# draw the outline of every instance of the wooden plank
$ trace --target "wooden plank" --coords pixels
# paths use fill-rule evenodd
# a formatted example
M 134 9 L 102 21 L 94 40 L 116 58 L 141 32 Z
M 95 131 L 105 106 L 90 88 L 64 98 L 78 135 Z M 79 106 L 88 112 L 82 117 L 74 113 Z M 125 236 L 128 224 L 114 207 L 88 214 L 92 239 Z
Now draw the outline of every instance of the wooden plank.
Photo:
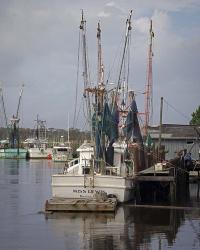
M 161 176 L 161 174 L 165 175 L 169 175 L 169 169 L 157 170 L 156 171 L 154 166 L 153 166 L 151 167 L 150 167 L 146 169 L 139 172 L 139 173 L 143 175 L 146 174 L 160 174 Z
M 84 211 L 109 212 L 114 212 L 116 209 L 117 204 L 117 200 L 113 198 L 109 198 L 105 201 L 101 200 L 89 199 L 70 199 L 64 198 L 54 197 L 51 199 L 46 201 L 45 207 L 45 211 L 74 211 L 78 212 L 80 211 Z
M 135 181 L 142 181 L 140 182 L 144 181 L 148 181 L 153 182 L 151 181 L 157 182 L 155 181 L 160 182 L 171 182 L 175 181 L 175 178 L 172 176 L 148 176 L 140 175 L 135 177 Z

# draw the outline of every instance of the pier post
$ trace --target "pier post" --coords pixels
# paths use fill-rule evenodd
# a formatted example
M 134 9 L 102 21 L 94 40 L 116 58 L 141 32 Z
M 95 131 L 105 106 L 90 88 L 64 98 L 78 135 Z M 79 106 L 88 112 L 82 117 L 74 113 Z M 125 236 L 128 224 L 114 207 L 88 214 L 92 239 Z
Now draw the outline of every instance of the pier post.
M 135 198 L 136 204 L 140 203 L 141 202 L 140 187 L 140 183 L 137 181 L 136 180 L 135 187 Z
M 171 181 L 170 184 L 170 202 L 173 203 L 174 203 L 174 202 L 176 199 L 176 183 L 173 181 Z

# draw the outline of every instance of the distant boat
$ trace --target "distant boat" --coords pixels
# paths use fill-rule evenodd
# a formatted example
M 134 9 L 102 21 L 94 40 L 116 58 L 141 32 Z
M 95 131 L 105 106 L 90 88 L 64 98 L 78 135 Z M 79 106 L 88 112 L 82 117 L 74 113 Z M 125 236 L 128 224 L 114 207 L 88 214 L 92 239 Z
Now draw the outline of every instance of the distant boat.
M 10 146 L 9 140 L 1 140 L 0 143 L 0 158 L 17 159 L 25 159 L 27 154 L 27 150 L 22 148 L 9 148 L 9 144 Z
M 2 144 L 3 148 L 0 148 L 0 158 L 15 159 L 26 159 L 27 155 L 27 149 L 20 147 L 19 136 L 19 126 L 18 128 L 19 119 L 14 116 L 13 117 L 11 120 L 11 126 L 10 124 L 9 129 L 10 139 L 6 141 L 8 142 Z
M 67 162 L 72 159 L 72 149 L 69 142 L 70 141 L 66 142 L 61 141 L 58 145 L 53 146 L 52 156 L 52 160 L 55 162 Z M 63 140 L 63 136 L 61 136 L 61 140 Z
M 25 147 L 27 148 L 28 152 L 27 158 L 32 159 L 51 159 L 52 157 L 52 148 L 49 148 L 48 145 L 48 140 L 46 137 L 46 124 L 45 126 L 46 121 L 40 120 L 39 119 L 37 115 L 36 126 L 33 137 L 27 138 L 24 142 Z
M 0 149 L 0 154 L 3 156 L 1 157 L 0 158 L 11 159 L 26 159 L 27 155 L 27 150 L 22 148 L 16 149 L 18 148 L 7 148 L 9 149 L 4 149 L 2 152 Z
M 0 140 L 0 158 L 5 158 L 5 148 L 8 148 L 9 142 L 9 140 L 7 139 L 3 140 Z
M 27 158 L 30 159 L 52 159 L 52 148 L 48 148 L 48 141 L 36 140 L 38 139 L 31 138 L 27 138 L 24 142 L 25 147 L 26 147 L 28 152 L 27 153 Z
M 16 115 L 13 115 L 10 121 L 10 124 L 8 125 L 4 102 L 3 97 L 3 93 L 1 88 L 1 99 L 3 107 L 4 116 L 8 132 L 9 138 L 8 144 L 4 144 L 4 148 L 1 148 L 0 151 L 0 156 L 1 158 L 18 159 L 25 159 L 27 156 L 27 150 L 21 147 L 20 141 L 19 126 L 19 120 L 20 122 L 19 114 L 19 110 L 22 96 L 23 90 L 23 84 L 22 86 L 18 102 Z

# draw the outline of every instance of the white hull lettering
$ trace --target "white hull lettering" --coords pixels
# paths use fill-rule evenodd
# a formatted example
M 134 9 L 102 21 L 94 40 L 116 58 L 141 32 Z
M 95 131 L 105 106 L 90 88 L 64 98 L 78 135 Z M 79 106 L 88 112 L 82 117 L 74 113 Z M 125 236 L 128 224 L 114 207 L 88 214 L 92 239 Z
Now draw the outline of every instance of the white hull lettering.
M 90 194 L 99 193 L 97 194 L 104 192 L 103 190 L 98 190 L 90 189 L 86 190 L 82 189 L 73 189 L 73 193 L 86 194 L 86 193 Z

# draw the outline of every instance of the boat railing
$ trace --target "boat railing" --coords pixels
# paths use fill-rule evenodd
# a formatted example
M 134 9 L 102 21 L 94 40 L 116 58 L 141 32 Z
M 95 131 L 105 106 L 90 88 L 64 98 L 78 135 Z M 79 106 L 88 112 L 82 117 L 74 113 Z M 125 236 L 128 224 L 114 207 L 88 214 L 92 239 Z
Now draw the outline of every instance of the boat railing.
M 118 174 L 118 167 L 108 166 L 106 166 L 106 175 L 108 175 L 117 176 Z
M 79 164 L 80 161 L 79 158 L 76 158 L 68 162 L 68 166 L 71 167 L 77 164 Z

